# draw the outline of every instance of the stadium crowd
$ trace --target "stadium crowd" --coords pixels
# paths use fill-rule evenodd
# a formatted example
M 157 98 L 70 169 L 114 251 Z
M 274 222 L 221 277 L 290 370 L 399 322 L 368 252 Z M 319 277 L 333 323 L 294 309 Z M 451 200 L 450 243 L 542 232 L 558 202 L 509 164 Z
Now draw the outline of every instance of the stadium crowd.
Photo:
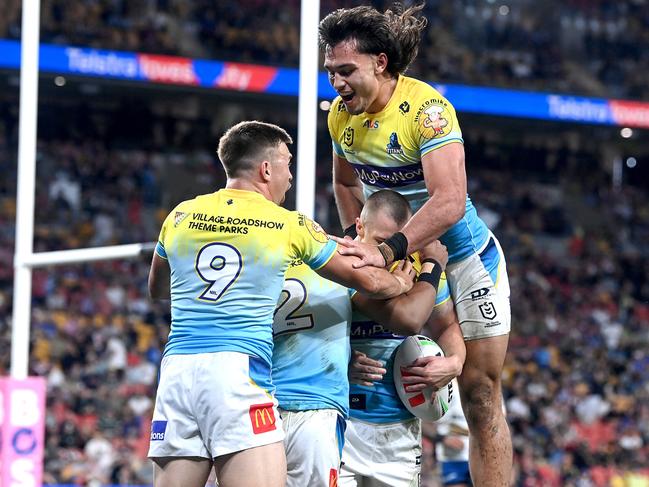
M 514 441 L 517 486 L 622 486 L 631 479 L 649 483 L 649 266 L 644 243 L 649 239 L 649 202 L 646 192 L 627 185 L 613 192 L 606 174 L 593 170 L 585 178 L 583 167 L 597 167 L 595 148 L 585 146 L 578 150 L 555 145 L 508 147 L 466 134 L 471 191 L 482 215 L 499 236 L 507 253 L 514 317 L 511 341 L 504 379 L 506 404 Z M 85 485 L 150 483 L 152 470 L 145 457 L 160 354 L 168 333 L 169 311 L 164 303 L 152 303 L 146 295 L 148 256 L 140 260 L 53 267 L 34 271 L 31 372 L 48 378 L 45 482 Z M 206 192 L 223 182 L 214 153 L 196 151 L 184 156 L 172 147 L 192 146 L 192 139 L 180 138 L 166 145 L 164 117 L 156 115 L 145 138 L 135 139 L 127 119 L 106 138 L 100 138 L 101 118 L 76 126 L 75 138 L 44 130 L 39 145 L 35 249 L 41 251 L 155 240 L 161 220 L 175 203 L 190 194 Z M 15 192 L 16 125 L 14 104 L 0 104 L 0 168 L 5 176 L 0 183 L 0 375 L 6 374 L 9 363 Z M 331 232 L 339 232 L 329 184 L 317 186 L 318 218 Z M 424 485 L 437 486 L 432 435 L 425 440 Z M 330 176 L 326 150 L 318 170 L 323 182 Z M 525 159 L 525 169 L 514 163 Z
M 522 88 L 600 96 L 648 99 L 649 93 L 645 79 L 649 64 L 649 3 L 641 0 L 618 2 L 607 0 L 584 1 L 578 0 L 546 2 L 542 10 L 535 1 L 499 2 L 492 0 L 466 0 L 450 2 L 428 0 L 424 11 L 429 21 L 419 59 L 411 69 L 414 76 L 435 81 Z M 259 0 L 243 2 L 226 2 L 162 0 L 152 1 L 80 1 L 70 4 L 61 0 L 43 0 L 41 41 L 60 44 L 289 66 L 297 66 L 299 50 L 299 1 Z M 18 38 L 20 34 L 20 0 L 8 0 L 6 14 L 0 17 L 0 38 Z M 322 13 L 341 7 L 359 4 L 350 0 L 322 0 Z M 392 1 L 376 0 L 369 3 L 381 8 L 390 7 Z

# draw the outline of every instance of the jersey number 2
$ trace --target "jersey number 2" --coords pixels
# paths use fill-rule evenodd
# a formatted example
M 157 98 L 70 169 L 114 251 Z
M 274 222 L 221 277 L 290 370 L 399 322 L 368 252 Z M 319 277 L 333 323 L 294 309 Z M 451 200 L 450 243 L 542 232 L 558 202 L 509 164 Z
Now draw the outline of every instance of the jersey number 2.
M 290 333 L 302 330 L 313 328 L 314 323 L 312 314 L 300 315 L 295 314 L 302 308 L 306 300 L 307 296 L 306 288 L 300 280 L 293 278 L 285 279 L 284 286 L 281 297 L 274 314 L 273 331 L 274 336 L 286 333 Z
M 229 287 L 233 284 L 240 274 L 242 266 L 242 260 L 241 255 L 237 249 L 230 245 L 222 243 L 210 243 L 201 248 L 197 255 L 195 267 L 197 272 L 201 279 L 210 284 L 199 297 L 199 299 L 215 302 L 220 298 Z

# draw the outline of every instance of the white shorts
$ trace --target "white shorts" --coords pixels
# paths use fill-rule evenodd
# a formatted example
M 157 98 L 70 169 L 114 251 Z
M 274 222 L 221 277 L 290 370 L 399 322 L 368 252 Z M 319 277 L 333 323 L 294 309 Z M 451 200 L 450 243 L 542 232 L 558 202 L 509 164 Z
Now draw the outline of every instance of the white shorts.
M 162 363 L 151 430 L 149 457 L 192 457 L 213 458 L 251 448 L 282 441 L 284 434 L 275 399 L 271 394 L 273 390 L 268 365 L 261 359 L 237 352 L 208 353 L 164 356 Z
M 341 458 L 342 445 L 344 438 L 345 421 L 337 410 L 331 409 L 300 411 L 286 411 L 279 409 L 286 435 L 285 440 L 287 463 L 287 487 L 328 487 L 337 485 Z
M 421 423 L 419 419 L 413 419 L 405 422 L 384 424 L 373 424 L 351 419 L 347 422 L 340 477 L 340 487 L 418 487 L 420 483 L 421 461 Z
M 505 259 L 501 248 L 496 238 L 491 234 L 484 247 L 479 253 L 474 254 L 459 262 L 447 265 L 446 272 L 451 295 L 453 299 L 465 341 L 508 334 L 511 327 L 510 292 Z

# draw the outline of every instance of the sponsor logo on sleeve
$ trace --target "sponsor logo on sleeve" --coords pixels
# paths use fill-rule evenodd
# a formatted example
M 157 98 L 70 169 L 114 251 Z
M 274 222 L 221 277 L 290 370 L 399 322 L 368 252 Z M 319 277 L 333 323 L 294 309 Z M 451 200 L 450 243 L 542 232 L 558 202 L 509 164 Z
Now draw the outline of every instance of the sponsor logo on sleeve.
M 420 134 L 427 139 L 431 139 L 443 137 L 449 134 L 453 128 L 453 119 L 447 102 L 441 99 L 432 99 L 427 101 L 419 108 L 415 117 L 415 122 L 417 123 Z
M 321 243 L 324 243 L 328 242 L 329 238 L 327 234 L 317 222 L 307 219 L 306 227 L 313 239 Z
M 276 430 L 276 420 L 273 407 L 273 403 L 266 403 L 264 404 L 251 405 L 249 409 L 249 414 L 254 435 L 255 434 L 260 434 Z

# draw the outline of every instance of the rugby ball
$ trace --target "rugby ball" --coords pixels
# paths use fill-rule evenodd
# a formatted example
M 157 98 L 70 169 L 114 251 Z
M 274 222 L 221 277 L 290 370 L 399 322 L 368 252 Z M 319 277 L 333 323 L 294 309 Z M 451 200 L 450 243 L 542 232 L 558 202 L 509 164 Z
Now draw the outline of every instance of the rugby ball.
M 444 356 L 444 353 L 437 343 L 430 338 L 420 335 L 406 337 L 398 347 L 395 354 L 393 371 L 396 390 L 405 407 L 415 416 L 425 421 L 437 421 L 448 411 L 455 392 L 453 388 L 453 381 L 438 391 L 434 391 L 432 387 L 428 387 L 422 391 L 410 393 L 405 391 L 403 381 L 404 373 L 401 368 L 409 366 L 420 357 L 433 356 Z

